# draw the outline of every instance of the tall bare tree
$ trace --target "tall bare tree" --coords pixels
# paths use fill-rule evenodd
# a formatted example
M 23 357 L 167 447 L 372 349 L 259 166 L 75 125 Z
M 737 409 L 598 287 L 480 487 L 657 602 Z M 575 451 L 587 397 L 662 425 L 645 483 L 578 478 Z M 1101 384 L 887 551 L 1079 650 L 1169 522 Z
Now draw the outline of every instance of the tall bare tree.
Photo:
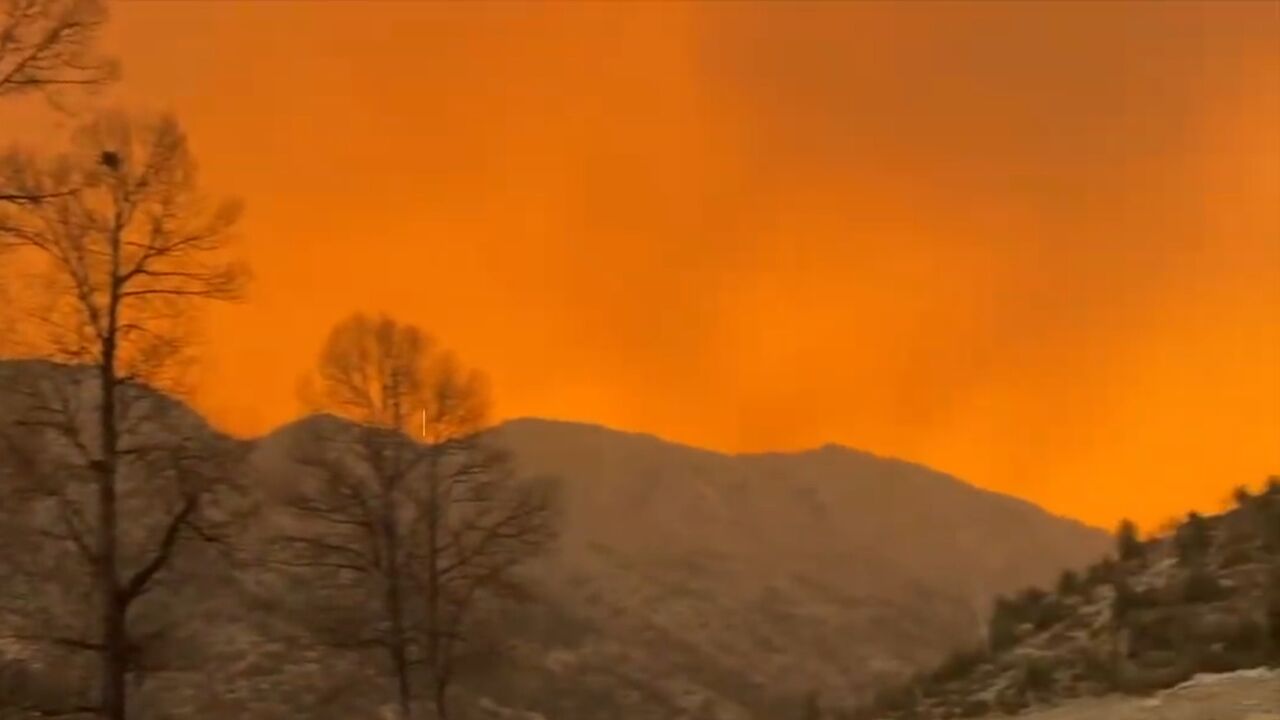
M 438 718 L 448 718 L 449 691 L 469 650 L 475 647 L 475 615 L 483 602 L 523 597 L 519 569 L 553 542 L 558 528 L 554 478 L 520 478 L 507 451 L 493 444 L 484 433 L 468 431 L 452 409 L 467 406 L 466 383 L 440 383 L 426 405 L 427 473 L 427 500 L 411 546 L 411 568 L 424 594 L 425 650 L 422 660 L 432 693 L 431 700 Z
M 60 90 L 93 88 L 115 79 L 118 74 L 118 65 L 99 50 L 99 40 L 108 16 L 104 0 L 0 0 L 0 99 L 42 93 L 58 108 Z M 29 194 L 0 184 L 0 203 L 32 203 L 47 199 L 49 194 Z M 67 192 L 66 187 L 52 192 Z
M 448 695 L 477 602 L 510 584 L 519 565 L 547 545 L 553 535 L 551 484 L 546 480 L 517 478 L 507 457 L 484 442 L 487 394 L 479 375 L 464 370 L 418 328 L 384 317 L 354 316 L 334 326 L 322 351 L 316 372 L 305 385 L 311 403 L 332 415 L 313 422 L 297 456 L 312 470 L 310 479 L 298 484 L 289 502 L 293 522 L 274 541 L 275 561 L 327 590 L 328 612 L 311 615 L 328 619 L 331 644 L 377 649 L 385 657 L 395 689 L 395 705 L 401 718 L 412 718 L 423 686 L 438 718 L 448 717 Z
M 47 538 L 73 550 L 85 589 L 97 610 L 61 644 L 95 654 L 98 679 L 93 708 L 102 717 L 121 720 L 128 714 L 127 678 L 139 659 L 134 611 L 172 569 L 181 549 L 194 539 L 208 539 L 214 496 L 224 478 L 225 452 L 198 421 L 185 420 L 181 406 L 156 390 L 179 390 L 191 355 L 191 315 L 203 301 L 236 299 L 246 274 L 226 257 L 228 239 L 239 213 L 235 203 L 208 203 L 198 192 L 194 163 L 182 130 L 172 118 L 142 120 L 109 113 L 89 122 L 76 133 L 74 150 L 46 162 L 15 155 L 0 170 L 1 183 L 29 196 L 51 195 L 47 201 L 8 208 L 3 223 L 22 251 L 41 261 L 48 295 L 42 318 L 48 331 L 50 357 L 66 364 L 41 374 L 38 382 L 20 383 L 27 396 L 10 404 L 22 412 L 8 427 L 14 429 L 9 449 L 40 447 L 40 455 L 25 464 L 33 483 L 26 494 L 57 522 L 58 530 Z M 76 188 L 66 194 L 50 193 L 50 188 Z

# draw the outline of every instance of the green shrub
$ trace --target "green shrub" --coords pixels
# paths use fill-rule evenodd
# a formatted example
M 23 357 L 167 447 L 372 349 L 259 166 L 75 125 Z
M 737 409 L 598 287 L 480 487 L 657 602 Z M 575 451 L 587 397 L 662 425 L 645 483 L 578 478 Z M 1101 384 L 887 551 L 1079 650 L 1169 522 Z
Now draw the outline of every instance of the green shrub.
M 1246 486 L 1240 485 L 1233 490 L 1232 497 L 1238 508 L 1245 508 L 1249 507 L 1254 498 Z
M 1113 614 L 1118 622 L 1124 623 L 1133 612 L 1160 606 L 1158 594 L 1151 590 L 1137 591 L 1127 580 L 1121 579 L 1114 583 L 1115 594 L 1112 603 Z
M 1179 561 L 1185 565 L 1193 564 L 1204 559 L 1212 545 L 1213 539 L 1208 523 L 1202 516 L 1195 512 L 1191 512 L 1175 533 L 1174 539 Z
M 1008 648 L 1016 644 L 1019 621 L 1013 602 L 1003 596 L 998 596 L 995 601 L 991 617 L 988 626 L 989 649 L 995 653 Z
M 1131 650 L 1136 653 L 1143 654 L 1175 652 L 1180 647 L 1181 638 L 1188 634 L 1185 626 L 1186 618 L 1173 612 L 1166 612 L 1157 617 L 1148 617 L 1143 622 L 1131 624 Z
M 1263 625 L 1253 619 L 1246 619 L 1239 623 L 1224 644 L 1224 651 L 1232 655 L 1242 658 L 1242 662 L 1248 664 L 1259 664 L 1265 657 L 1269 644 Z
M 996 707 L 1002 712 L 1009 715 L 1016 714 L 1030 706 L 1030 702 L 1025 692 L 1020 688 L 1006 688 L 997 695 L 996 700 Z
M 1256 530 L 1265 549 L 1274 554 L 1280 554 L 1280 494 L 1269 494 L 1254 501 L 1254 519 Z
M 958 651 L 949 656 L 932 674 L 932 679 L 937 682 L 946 683 L 963 678 L 969 674 L 989 658 L 989 653 L 984 649 L 970 649 Z
M 882 689 L 876 694 L 871 706 L 876 710 L 883 712 L 904 712 L 914 709 L 917 703 L 917 696 L 913 688 L 906 686 L 899 686 Z
M 964 701 L 961 706 L 958 713 L 958 717 L 963 718 L 976 718 L 988 714 L 991 710 L 991 703 L 984 699 L 978 698 L 969 698 Z
M 1221 565 L 1224 568 L 1232 568 L 1250 564 L 1255 561 L 1255 553 L 1253 547 L 1249 545 L 1238 545 L 1226 551 L 1223 555 Z
M 1224 648 L 1208 648 L 1197 654 L 1195 667 L 1198 672 L 1209 673 L 1227 673 L 1256 666 L 1255 659 L 1249 654 L 1244 653 L 1232 652 Z
M 1051 658 L 1043 657 L 1029 658 L 1023 663 L 1021 677 L 1023 686 L 1029 693 L 1042 695 L 1047 694 L 1053 688 L 1055 664 Z
M 1089 649 L 1081 659 L 1081 673 L 1086 680 L 1099 686 L 1104 692 L 1116 689 L 1118 682 L 1118 669 L 1113 659 L 1107 654 Z
M 1265 591 L 1265 606 L 1264 611 L 1267 624 L 1270 630 L 1268 639 L 1273 657 L 1280 661 L 1280 568 L 1273 575 L 1269 585 Z
M 1043 589 L 1036 587 L 1031 587 L 1022 591 L 1018 596 L 1016 602 L 1017 606 L 1025 613 L 1030 613 L 1034 608 L 1038 606 L 1048 597 L 1048 593 Z
M 1203 568 L 1195 568 L 1187 575 L 1183 589 L 1183 602 L 1190 603 L 1204 603 L 1215 602 L 1230 596 L 1229 592 L 1212 573 Z
M 1125 693 L 1144 694 L 1174 686 L 1190 678 L 1195 672 L 1195 664 L 1189 659 L 1184 659 L 1174 665 L 1156 668 L 1149 668 L 1129 667 L 1118 675 L 1118 690 Z
M 1077 594 L 1081 588 L 1081 581 L 1079 575 L 1075 572 L 1071 570 L 1066 570 L 1060 575 L 1057 586 L 1057 591 L 1059 595 L 1066 596 L 1071 596 Z
M 1068 617 L 1070 613 L 1069 607 L 1056 599 L 1050 599 L 1039 604 L 1035 609 L 1031 622 L 1036 629 L 1042 631 L 1055 625 Z
M 1124 562 L 1140 559 L 1145 556 L 1145 548 L 1139 536 L 1136 524 L 1126 518 L 1120 523 L 1116 532 L 1116 548 L 1119 559 Z
M 1086 571 L 1084 580 L 1086 587 L 1091 588 L 1114 581 L 1116 573 L 1116 563 L 1112 558 L 1107 558 L 1089 567 Z

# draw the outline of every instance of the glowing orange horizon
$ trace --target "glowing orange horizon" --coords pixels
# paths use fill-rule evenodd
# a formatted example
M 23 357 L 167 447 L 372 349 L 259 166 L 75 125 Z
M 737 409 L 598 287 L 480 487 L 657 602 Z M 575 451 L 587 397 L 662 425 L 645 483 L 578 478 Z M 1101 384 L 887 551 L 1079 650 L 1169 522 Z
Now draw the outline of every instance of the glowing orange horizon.
M 242 248 L 257 277 L 248 303 L 212 313 L 200 408 L 236 434 L 260 434 L 296 415 L 295 380 L 311 363 L 329 326 L 353 310 L 385 310 L 427 329 L 492 378 L 498 417 L 537 416 L 591 421 L 726 451 L 809 448 L 831 441 L 920 462 L 1100 526 L 1129 515 L 1147 527 L 1189 508 L 1214 509 L 1233 486 L 1280 473 L 1280 45 L 1280 13 L 1269 4 L 651 4 L 193 3 L 115 3 L 109 40 L 125 71 L 107 101 L 177 113 L 190 134 L 207 190 L 246 199 Z

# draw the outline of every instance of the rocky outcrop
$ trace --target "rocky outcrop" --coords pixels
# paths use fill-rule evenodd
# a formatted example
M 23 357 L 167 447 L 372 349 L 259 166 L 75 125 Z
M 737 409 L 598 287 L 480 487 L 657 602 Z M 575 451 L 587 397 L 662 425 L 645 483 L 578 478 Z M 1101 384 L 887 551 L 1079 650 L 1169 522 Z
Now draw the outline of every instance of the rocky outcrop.
M 1033 588 L 996 602 L 986 645 L 956 654 L 934 670 L 881 691 L 874 701 L 851 713 L 854 717 L 925 720 L 931 718 L 978 717 L 990 712 L 1014 712 L 1107 693 L 1147 694 L 1176 686 L 1199 673 L 1219 673 L 1280 663 L 1280 482 L 1273 480 L 1260 495 L 1240 494 L 1237 508 L 1207 519 L 1194 514 L 1169 534 L 1140 543 L 1120 558 L 1109 558 L 1080 573 L 1064 573 L 1054 591 Z

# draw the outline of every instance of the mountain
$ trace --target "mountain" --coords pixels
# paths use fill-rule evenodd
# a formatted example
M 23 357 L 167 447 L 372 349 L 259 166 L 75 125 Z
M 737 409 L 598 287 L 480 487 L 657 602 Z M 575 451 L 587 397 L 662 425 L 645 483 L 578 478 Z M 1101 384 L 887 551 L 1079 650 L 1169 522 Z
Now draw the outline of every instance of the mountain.
M 519 419 L 496 429 L 497 440 L 510 448 L 526 471 L 562 478 L 567 505 L 563 542 L 545 573 L 551 603 L 609 640 L 559 648 L 560 657 L 609 666 L 637 678 L 668 672 L 684 697 L 682 709 L 738 699 L 744 714 L 795 709 L 809 692 L 837 701 L 850 699 L 885 678 L 898 677 L 936 659 L 958 643 L 974 640 L 994 594 L 1052 577 L 1059 567 L 1084 564 L 1102 555 L 1109 541 L 1103 533 L 1049 514 L 1024 501 L 985 491 L 921 466 L 832 445 L 806 452 L 726 455 L 590 425 Z M 644 655 L 633 657 L 637 647 L 651 647 L 664 661 L 646 667 Z
M 798 716 L 808 697 L 844 707 L 866 697 L 870 689 L 938 661 L 952 648 L 977 640 L 994 595 L 1050 579 L 1062 567 L 1082 566 L 1100 557 L 1110 542 L 1105 534 L 1011 497 L 982 490 L 922 466 L 832 445 L 801 453 L 723 454 L 585 424 L 527 419 L 505 423 L 490 431 L 493 442 L 509 448 L 522 472 L 559 477 L 564 507 L 562 536 L 556 548 L 533 567 L 530 602 L 512 608 L 492 631 L 505 640 L 502 655 L 460 683 L 461 705 L 485 717 L 593 720 L 780 718 Z M 149 676 L 145 694 L 161 707 L 183 707 L 183 717 L 301 718 L 362 716 L 380 695 L 359 690 L 371 667 L 357 658 L 317 653 L 280 639 L 282 622 L 238 589 L 253 582 L 242 571 L 209 562 L 170 583 L 183 598 L 176 611 L 205 621 L 182 624 L 170 654 L 190 669 Z M 310 416 L 257 439 L 237 441 L 238 481 L 269 503 L 273 492 L 299 475 L 288 449 L 293 440 L 336 418 Z M 1 391 L 75 371 L 45 364 L 0 363 Z M 203 427 L 191 410 L 177 405 L 191 427 Z
M 1117 557 L 1104 559 L 1079 574 L 1064 573 L 1053 589 L 1029 588 L 995 602 L 988 645 L 953 654 L 946 662 L 906 683 L 881 690 L 875 702 L 862 708 L 854 717 L 879 720 L 975 717 L 994 710 L 1013 712 L 1032 706 L 1067 705 L 1060 713 L 1047 713 L 1044 717 L 1067 717 L 1086 704 L 1073 699 L 1118 692 L 1144 693 L 1176 687 L 1199 673 L 1224 673 L 1280 665 L 1280 478 L 1274 478 L 1260 494 L 1238 491 L 1235 508 L 1211 517 L 1193 513 L 1167 533 L 1144 541 L 1131 534 L 1118 536 Z M 1270 674 L 1273 701 L 1262 706 L 1280 711 L 1280 683 Z M 1226 708 L 1196 717 L 1231 717 Z

